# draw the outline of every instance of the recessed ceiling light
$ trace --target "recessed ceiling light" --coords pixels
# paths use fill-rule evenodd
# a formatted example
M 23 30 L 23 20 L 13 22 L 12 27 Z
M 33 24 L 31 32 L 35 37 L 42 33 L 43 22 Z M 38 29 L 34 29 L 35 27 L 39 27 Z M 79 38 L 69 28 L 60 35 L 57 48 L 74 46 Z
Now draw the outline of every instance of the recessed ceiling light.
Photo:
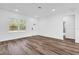
M 56 9 L 52 9 L 53 12 L 57 10 Z
M 20 10 L 18 9 L 14 9 L 15 12 L 18 12 Z

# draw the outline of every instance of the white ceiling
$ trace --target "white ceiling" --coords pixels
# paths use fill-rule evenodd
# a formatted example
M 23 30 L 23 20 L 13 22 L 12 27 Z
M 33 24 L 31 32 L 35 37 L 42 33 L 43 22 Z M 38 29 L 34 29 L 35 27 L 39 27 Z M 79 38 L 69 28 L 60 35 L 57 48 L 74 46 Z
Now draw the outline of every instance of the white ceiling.
M 60 12 L 67 11 L 73 10 L 71 11 L 75 10 L 73 9 L 79 10 L 79 4 L 77 3 L 0 3 L 0 9 L 3 9 L 8 11 L 15 12 L 14 9 L 18 9 L 20 11 L 16 12 L 26 16 L 39 17 L 47 16 L 48 15 L 52 13 L 53 14 Z M 56 9 L 55 13 L 54 11 L 53 13 L 52 9 Z M 39 6 L 43 8 L 38 8 Z

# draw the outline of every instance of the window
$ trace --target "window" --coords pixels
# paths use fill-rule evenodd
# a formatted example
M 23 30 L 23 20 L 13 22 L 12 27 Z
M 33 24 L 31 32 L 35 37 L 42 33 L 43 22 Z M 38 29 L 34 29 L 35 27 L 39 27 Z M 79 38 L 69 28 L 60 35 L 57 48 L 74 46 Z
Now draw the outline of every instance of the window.
M 19 23 L 19 30 L 25 30 L 26 29 L 26 25 L 24 20 L 20 20 Z
M 26 21 L 21 19 L 11 19 L 11 21 L 9 23 L 9 31 L 22 31 L 26 30 Z

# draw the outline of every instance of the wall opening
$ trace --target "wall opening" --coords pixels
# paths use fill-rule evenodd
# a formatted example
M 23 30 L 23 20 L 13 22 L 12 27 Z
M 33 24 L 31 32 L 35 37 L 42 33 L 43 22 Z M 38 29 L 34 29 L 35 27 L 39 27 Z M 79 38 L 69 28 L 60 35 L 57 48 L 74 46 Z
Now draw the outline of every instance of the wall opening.
M 65 41 L 70 42 L 74 42 L 75 44 L 75 15 L 66 15 L 68 16 L 64 16 L 63 19 L 63 35 L 64 33 L 63 37 Z

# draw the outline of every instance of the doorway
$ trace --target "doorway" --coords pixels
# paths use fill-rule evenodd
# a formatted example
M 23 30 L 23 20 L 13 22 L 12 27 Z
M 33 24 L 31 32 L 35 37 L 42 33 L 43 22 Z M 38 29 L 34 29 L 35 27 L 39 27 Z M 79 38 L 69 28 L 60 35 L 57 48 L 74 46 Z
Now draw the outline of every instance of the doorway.
M 63 34 L 64 41 L 69 42 L 75 43 L 75 15 L 66 15 L 68 16 L 64 16 L 63 19 L 63 32 L 64 36 Z

